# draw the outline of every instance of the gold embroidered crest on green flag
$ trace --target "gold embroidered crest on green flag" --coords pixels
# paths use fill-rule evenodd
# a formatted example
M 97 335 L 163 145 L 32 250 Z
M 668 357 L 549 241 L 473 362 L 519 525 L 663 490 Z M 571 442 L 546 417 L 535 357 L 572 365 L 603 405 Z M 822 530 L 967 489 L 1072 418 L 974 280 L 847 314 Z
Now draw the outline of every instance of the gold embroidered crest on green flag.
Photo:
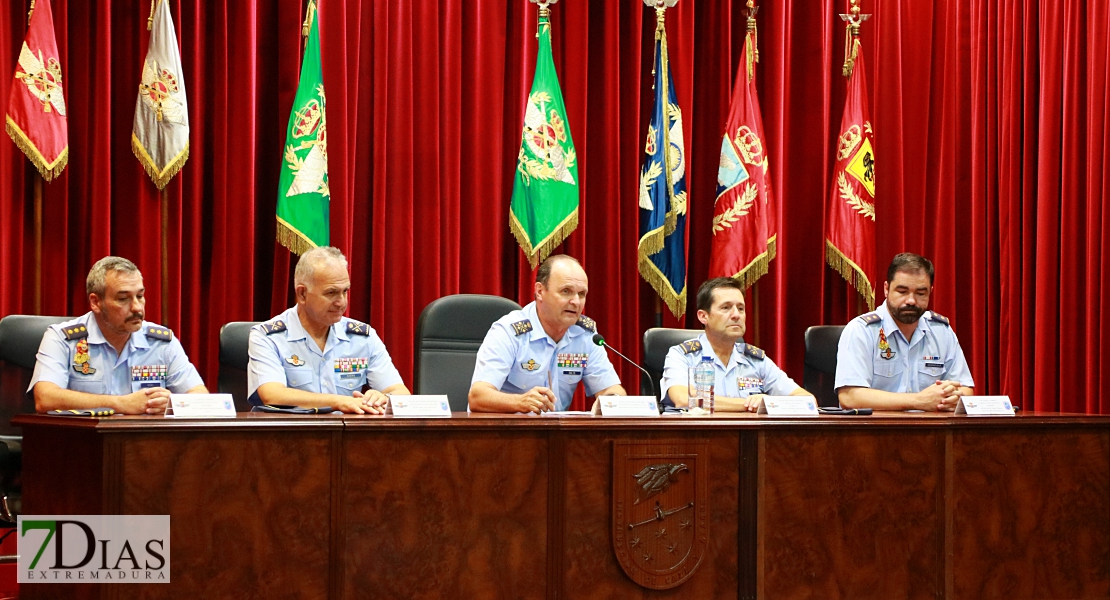
M 298 255 L 313 247 L 329 245 L 330 241 L 329 210 L 330 197 L 327 168 L 326 101 L 323 86 L 317 4 L 315 0 L 310 0 L 307 10 L 307 40 L 298 88 L 289 120 L 279 183 L 276 215 L 278 241 Z
M 539 47 L 532 89 L 527 99 L 522 137 L 510 208 L 510 227 L 533 269 L 578 226 L 578 178 L 577 159 L 551 51 L 549 9 L 541 6 L 539 21 Z

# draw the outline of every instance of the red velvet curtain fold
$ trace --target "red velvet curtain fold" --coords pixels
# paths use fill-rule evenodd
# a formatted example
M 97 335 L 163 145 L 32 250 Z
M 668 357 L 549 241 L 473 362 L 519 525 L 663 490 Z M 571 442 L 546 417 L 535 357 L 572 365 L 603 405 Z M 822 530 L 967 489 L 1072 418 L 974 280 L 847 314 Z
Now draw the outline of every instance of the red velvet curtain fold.
M 1103 0 L 916 0 L 887 3 L 862 0 L 872 18 L 862 26 L 877 150 L 880 265 L 901 250 L 922 252 L 937 263 L 935 309 L 953 319 L 981 393 L 1006 393 L 1027 409 L 1109 413 L 1110 360 L 1100 346 L 1110 318 L 1102 300 L 1110 293 L 1107 198 L 1110 136 L 1110 12 Z M 31 168 L 12 143 L 0 139 L 0 315 L 35 312 L 34 286 L 42 281 L 42 314 L 78 314 L 87 310 L 83 279 L 91 263 L 108 252 L 133 258 L 147 277 L 149 319 L 167 318 L 208 381 L 215 382 L 218 329 L 229 320 L 264 320 L 290 304 L 290 254 L 274 242 L 274 209 L 281 148 L 299 71 L 302 1 L 212 3 L 204 0 L 169 0 L 181 43 L 192 125 L 191 158 L 169 187 L 169 296 L 163 297 L 159 195 L 130 152 L 128 140 L 146 38 L 146 0 L 53 0 L 70 126 L 70 164 L 59 180 L 45 185 L 43 260 L 36 270 Z M 368 320 L 383 335 L 405 379 L 411 383 L 412 341 L 419 312 L 431 300 L 452 293 L 491 293 L 529 302 L 532 277 L 505 221 L 535 50 L 536 7 L 524 0 L 321 0 L 324 72 L 328 99 L 332 240 L 350 256 L 353 278 L 351 316 Z M 778 256 L 750 296 L 749 340 L 762 346 L 799 381 L 802 376 L 802 334 L 809 325 L 844 322 L 862 310 L 855 294 L 824 262 L 821 219 L 844 94 L 842 0 L 787 0 L 761 3 L 759 87 L 779 216 Z M 655 295 L 636 273 L 636 190 L 650 91 L 654 16 L 639 0 L 601 1 L 563 0 L 553 10 L 555 58 L 581 163 L 581 222 L 564 249 L 584 262 L 593 283 L 587 310 L 616 348 L 639 357 L 642 331 L 655 322 Z M 706 275 L 719 142 L 743 40 L 742 5 L 732 0 L 685 0 L 666 15 L 673 73 L 686 124 L 690 195 L 688 309 L 684 323 L 665 316 L 667 326 L 696 326 L 694 292 Z M 0 8 L 0 98 L 6 99 L 26 23 L 26 0 Z M 633 369 L 617 365 L 626 383 L 637 379 Z

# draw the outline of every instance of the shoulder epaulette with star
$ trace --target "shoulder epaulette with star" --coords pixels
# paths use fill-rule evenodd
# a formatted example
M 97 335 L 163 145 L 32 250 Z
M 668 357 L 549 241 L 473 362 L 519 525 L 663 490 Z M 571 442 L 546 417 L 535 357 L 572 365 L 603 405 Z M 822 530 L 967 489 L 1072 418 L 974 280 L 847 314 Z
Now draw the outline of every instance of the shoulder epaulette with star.
M 78 323 L 61 329 L 67 340 L 72 341 L 88 337 L 88 332 L 87 327 L 83 324 Z
M 950 321 L 948 318 L 936 313 L 937 312 L 931 312 L 930 320 L 950 327 Z
M 262 323 L 260 326 L 263 332 L 267 335 L 269 335 L 287 330 L 287 326 L 283 320 L 279 319 L 273 321 Z
M 528 319 L 523 319 L 525 320 L 518 321 L 511 324 L 511 326 L 517 336 L 530 332 L 533 328 L 531 321 Z
M 592 319 L 583 315 L 579 319 L 577 323 L 578 326 L 586 330 L 596 333 L 596 322 Z
M 146 337 L 157 340 L 168 342 L 172 340 L 173 333 L 170 329 L 157 325 L 147 327 L 145 333 Z
M 870 312 L 858 317 L 858 318 L 867 324 L 874 324 L 879 323 L 882 319 L 881 315 L 876 312 Z
M 765 354 L 763 350 L 750 344 L 746 344 L 743 352 L 745 355 L 758 360 L 764 360 Z
M 346 330 L 347 334 L 352 334 L 364 336 L 370 336 L 370 325 L 354 320 L 348 320 Z
M 702 347 L 700 341 L 696 339 L 681 342 L 680 346 L 685 354 L 689 354 L 701 351 Z

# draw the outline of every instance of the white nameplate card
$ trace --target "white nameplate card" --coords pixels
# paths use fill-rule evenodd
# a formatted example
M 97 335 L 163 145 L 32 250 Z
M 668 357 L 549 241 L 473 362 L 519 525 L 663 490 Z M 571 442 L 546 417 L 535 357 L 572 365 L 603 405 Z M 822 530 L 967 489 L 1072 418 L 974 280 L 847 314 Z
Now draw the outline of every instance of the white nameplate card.
M 1008 396 L 968 396 L 961 397 L 956 407 L 955 414 L 980 415 L 1009 416 L 1015 416 L 1015 411 L 1011 402 Z
M 767 414 L 771 416 L 810 417 L 819 417 L 816 400 L 811 396 L 765 396 L 759 403 L 758 414 Z
M 165 416 L 172 418 L 236 418 L 236 412 L 232 394 L 218 394 L 170 394 L 170 401 Z
M 452 417 L 447 395 L 395 395 L 390 397 L 390 406 L 395 417 Z
M 602 416 L 611 417 L 659 417 L 658 402 L 654 396 L 618 396 L 614 395 L 597 397 Z

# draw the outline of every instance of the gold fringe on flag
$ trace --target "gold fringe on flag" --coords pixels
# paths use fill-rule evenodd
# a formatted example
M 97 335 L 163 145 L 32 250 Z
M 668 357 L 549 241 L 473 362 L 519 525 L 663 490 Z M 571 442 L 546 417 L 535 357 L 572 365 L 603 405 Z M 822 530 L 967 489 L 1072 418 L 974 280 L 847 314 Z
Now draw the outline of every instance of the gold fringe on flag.
M 652 287 L 660 297 L 664 303 L 676 318 L 681 318 L 685 313 L 687 298 L 687 291 L 685 287 L 679 292 L 675 291 L 666 277 L 650 259 L 641 252 L 638 258 L 638 267 L 641 275 Z
M 869 310 L 874 310 L 875 304 L 875 296 L 873 288 L 867 277 L 859 266 L 852 261 L 828 240 L 826 240 L 826 260 L 829 266 L 841 274 L 864 298 L 867 303 Z
M 298 256 L 311 249 L 318 246 L 306 236 L 281 218 L 277 217 L 277 224 L 276 233 L 277 241 L 282 245 Z
M 168 183 L 181 169 L 189 157 L 189 143 L 185 144 L 184 148 L 175 156 L 165 168 L 159 168 L 133 132 L 131 144 L 133 152 L 145 171 L 155 184 L 158 189 L 162 190 Z
M 50 181 L 61 174 L 68 163 L 68 146 L 62 150 L 57 159 L 50 164 L 16 123 L 10 117 L 6 117 L 5 129 L 14 143 L 27 157 L 40 173 L 45 181 Z
M 769 263 L 776 257 L 777 251 L 777 234 L 767 240 L 767 250 L 763 253 L 759 255 L 737 273 L 731 276 L 734 280 L 735 278 L 745 290 L 753 284 L 761 277 L 765 275 L 769 272 Z
M 510 209 L 510 229 L 524 252 L 532 269 L 536 268 L 543 260 L 578 227 L 578 209 L 576 208 L 563 222 L 556 227 L 548 237 L 542 240 L 533 247 L 527 233 Z

